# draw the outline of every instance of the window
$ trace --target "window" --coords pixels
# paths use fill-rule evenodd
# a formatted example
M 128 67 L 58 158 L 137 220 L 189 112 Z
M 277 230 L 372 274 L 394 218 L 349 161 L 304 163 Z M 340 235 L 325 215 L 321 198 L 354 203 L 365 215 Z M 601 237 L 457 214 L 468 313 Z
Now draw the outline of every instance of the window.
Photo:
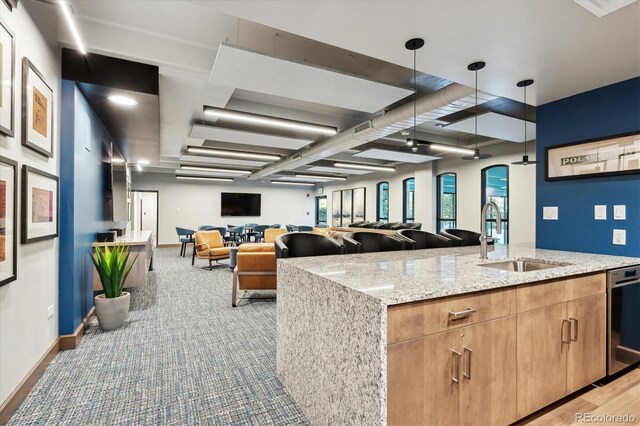
M 508 241 L 508 196 L 509 192 L 508 187 L 508 166 L 504 165 L 497 165 L 486 168 L 482 170 L 482 206 L 489 201 L 493 201 L 500 207 L 503 230 L 502 234 L 496 234 L 496 225 L 495 212 L 493 208 L 489 209 L 487 215 L 486 228 L 488 236 L 493 236 L 496 243 L 506 244 Z
M 327 225 L 327 196 L 322 196 L 320 197 L 316 197 L 315 200 L 316 219 L 315 221 L 316 225 Z
M 437 176 L 437 230 L 438 232 L 444 229 L 449 229 L 456 228 L 457 202 L 456 196 L 457 186 L 456 173 L 444 173 Z
M 414 204 L 415 196 L 415 178 L 408 178 L 403 181 L 403 222 L 406 223 L 413 222 L 415 219 L 415 202 Z
M 389 182 L 379 182 L 377 185 L 377 207 L 376 220 L 382 222 L 387 223 L 389 219 Z

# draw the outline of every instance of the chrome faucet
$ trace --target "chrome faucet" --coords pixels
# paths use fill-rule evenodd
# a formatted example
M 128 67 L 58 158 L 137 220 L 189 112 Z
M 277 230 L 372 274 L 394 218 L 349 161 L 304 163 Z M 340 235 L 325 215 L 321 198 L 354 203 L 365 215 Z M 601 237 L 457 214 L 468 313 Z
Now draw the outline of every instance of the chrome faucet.
M 499 207 L 494 201 L 490 201 L 485 204 L 482 209 L 481 214 L 481 231 L 480 242 L 481 246 L 480 259 L 487 259 L 487 243 L 494 241 L 493 237 L 487 237 L 486 232 L 486 217 L 489 207 L 493 206 L 496 213 L 496 233 L 502 233 L 501 212 Z

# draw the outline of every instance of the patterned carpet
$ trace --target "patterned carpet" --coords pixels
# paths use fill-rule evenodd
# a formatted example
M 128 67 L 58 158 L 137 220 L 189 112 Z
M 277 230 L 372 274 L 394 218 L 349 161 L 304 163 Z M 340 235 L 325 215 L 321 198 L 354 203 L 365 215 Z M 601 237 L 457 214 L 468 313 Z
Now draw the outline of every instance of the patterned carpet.
M 211 271 L 191 266 L 189 258 L 178 257 L 178 249 L 155 249 L 155 272 L 150 273 L 149 283 L 145 288 L 132 291 L 132 305 L 127 322 L 123 328 L 112 332 L 102 332 L 94 318 L 78 350 L 60 352 L 14 415 L 9 425 L 156 425 L 165 424 L 188 425 L 220 425 L 243 424 L 276 425 L 308 424 L 307 420 L 285 391 L 276 374 L 276 306 L 274 300 L 245 301 L 237 308 L 231 308 L 231 270 L 223 265 Z

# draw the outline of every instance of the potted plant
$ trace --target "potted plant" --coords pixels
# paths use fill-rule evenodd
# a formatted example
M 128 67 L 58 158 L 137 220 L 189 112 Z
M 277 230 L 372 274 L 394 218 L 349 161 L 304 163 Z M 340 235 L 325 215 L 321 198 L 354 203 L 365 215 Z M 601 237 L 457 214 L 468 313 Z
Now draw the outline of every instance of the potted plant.
M 130 251 L 129 246 L 121 244 L 116 244 L 111 250 L 106 243 L 103 250 L 97 245 L 95 252 L 95 256 L 90 256 L 99 275 L 105 293 L 95 297 L 95 308 L 97 317 L 101 328 L 106 331 L 113 330 L 121 327 L 126 320 L 130 304 L 130 293 L 122 291 L 128 276 L 139 255 L 137 255 L 129 265 L 127 265 L 129 259 Z

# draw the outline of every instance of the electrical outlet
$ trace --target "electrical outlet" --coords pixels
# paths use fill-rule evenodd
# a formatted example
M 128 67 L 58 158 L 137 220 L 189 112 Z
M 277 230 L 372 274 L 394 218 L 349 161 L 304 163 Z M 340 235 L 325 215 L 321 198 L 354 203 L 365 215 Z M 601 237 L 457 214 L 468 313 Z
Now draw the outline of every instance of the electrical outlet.
M 48 318 L 51 318 L 54 314 L 54 305 L 50 305 L 48 308 Z
M 626 230 L 613 229 L 613 244 L 616 245 L 626 245 Z
M 624 205 L 614 205 L 613 209 L 614 213 L 614 220 L 626 220 L 626 206 Z
M 605 205 L 595 205 L 594 208 L 594 219 L 597 220 L 606 220 L 607 218 L 607 206 Z
M 546 220 L 558 220 L 558 207 L 554 206 L 552 207 L 543 207 L 543 219 Z

